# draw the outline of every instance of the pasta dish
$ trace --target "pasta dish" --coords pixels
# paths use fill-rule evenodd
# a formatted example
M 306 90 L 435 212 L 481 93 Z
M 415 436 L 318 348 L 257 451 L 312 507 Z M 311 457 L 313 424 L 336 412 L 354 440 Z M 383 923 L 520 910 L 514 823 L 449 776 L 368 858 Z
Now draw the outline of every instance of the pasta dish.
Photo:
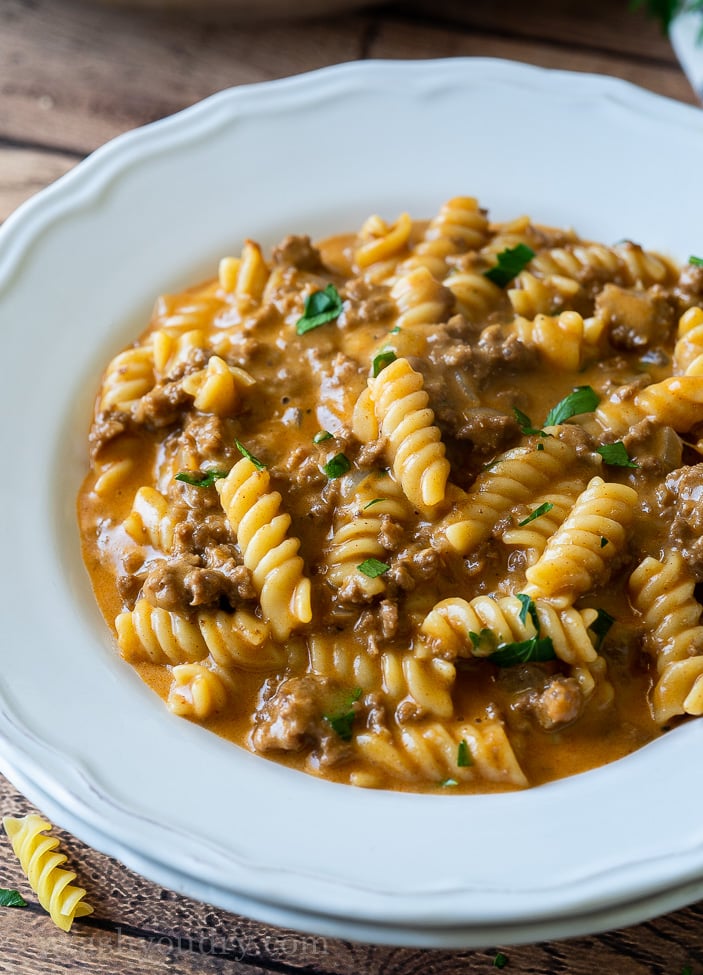
M 335 781 L 368 787 L 437 792 L 491 792 L 537 785 L 621 758 L 703 709 L 703 608 L 696 597 L 703 565 L 703 258 L 682 266 L 629 240 L 603 245 L 523 217 L 495 223 L 473 197 L 455 197 L 430 220 L 369 218 L 358 230 L 314 244 L 306 236 L 288 236 L 268 255 L 251 239 L 205 284 L 159 298 L 145 333 L 109 363 L 101 381 L 89 438 L 91 466 L 77 501 L 84 557 L 99 604 L 123 656 L 174 711 L 259 754 Z

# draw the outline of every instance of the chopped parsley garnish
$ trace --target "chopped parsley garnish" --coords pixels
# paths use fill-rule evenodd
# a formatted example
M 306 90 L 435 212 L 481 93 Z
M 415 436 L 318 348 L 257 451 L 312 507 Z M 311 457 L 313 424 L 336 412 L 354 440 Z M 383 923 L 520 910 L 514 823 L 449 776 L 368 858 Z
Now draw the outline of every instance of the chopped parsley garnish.
M 692 966 L 686 965 L 681 970 L 681 971 L 680 975 L 693 975 L 693 971 Z
M 589 628 L 593 632 L 596 637 L 595 649 L 599 651 L 607 634 L 616 620 L 607 611 L 599 608 L 597 617 Z
M 212 487 L 217 479 L 226 478 L 229 472 L 212 469 L 214 470 L 190 472 L 184 470 L 175 475 L 175 479 L 193 486 L 202 487 Z
M 493 631 L 488 628 L 482 628 L 479 634 L 473 631 L 469 631 L 468 635 L 475 651 L 478 651 L 477 656 L 485 656 L 495 651 L 497 647 L 497 638 Z
M 638 464 L 631 460 L 622 441 L 602 445 L 596 447 L 596 452 L 600 454 L 606 464 L 630 468 L 639 468 Z
M 19 908 L 27 906 L 27 903 L 18 891 L 9 889 L 0 888 L 0 907 L 14 907 Z
M 372 375 L 375 379 L 384 368 L 396 360 L 396 353 L 391 349 L 383 349 L 373 358 L 372 365 Z
M 525 435 L 538 435 L 542 437 L 550 436 L 542 430 L 534 427 L 530 417 L 516 407 L 512 407 L 521 432 Z
M 267 467 L 262 461 L 257 458 L 239 441 L 235 439 L 235 443 L 242 456 L 246 458 L 259 470 L 263 470 Z
M 353 706 L 359 699 L 362 693 L 361 687 L 357 687 L 342 703 L 339 710 L 331 714 L 324 714 L 323 716 L 329 723 L 338 736 L 344 741 L 351 741 L 352 737 L 352 729 L 355 716 L 355 712 Z
M 703 258 L 692 255 L 689 258 L 689 264 L 697 266 L 703 266 Z
M 600 400 L 598 394 L 589 386 L 582 386 L 576 388 L 549 411 L 544 423 L 545 427 L 559 425 L 574 416 L 594 411 Z
M 520 602 L 522 607 L 519 616 L 520 622 L 524 625 L 529 614 L 535 628 L 536 635 L 539 635 L 540 629 L 540 624 L 539 619 L 534 601 L 527 595 L 523 593 L 519 593 L 516 597 Z
M 313 443 L 318 444 L 333 438 L 333 434 L 326 430 L 320 430 L 313 438 Z
M 390 332 L 389 334 L 398 334 L 402 331 L 400 327 L 396 325 Z
M 500 969 L 504 968 L 508 963 L 508 959 L 506 955 L 498 951 L 493 960 L 493 967 Z
M 333 284 L 328 284 L 325 289 L 316 291 L 307 296 L 305 300 L 303 315 L 296 324 L 296 331 L 298 335 L 302 335 L 326 323 L 336 319 L 341 313 L 343 309 L 343 303 L 341 297 Z
M 509 667 L 518 664 L 536 661 L 537 662 L 552 660 L 556 658 L 552 640 L 550 637 L 539 638 L 536 634 L 532 639 L 500 645 L 498 649 L 487 657 L 488 660 L 500 667 Z
M 474 763 L 472 754 L 466 740 L 462 738 L 458 745 L 457 752 L 457 758 L 456 763 L 458 768 L 468 767 L 472 766 Z
M 497 265 L 483 272 L 487 278 L 500 287 L 504 287 L 518 275 L 529 263 L 536 254 L 528 245 L 521 243 L 512 248 L 507 248 L 497 254 Z
M 608 539 L 605 537 L 601 536 L 600 541 L 600 548 L 604 548 L 608 543 Z
M 373 506 L 386 500 L 385 498 L 379 498 L 381 497 L 370 500 L 364 507 L 363 510 L 365 510 Z
M 351 462 L 343 453 L 339 453 L 329 460 L 322 468 L 325 474 L 331 479 L 335 479 L 344 475 L 351 469 Z
M 550 511 L 555 506 L 550 502 L 545 502 L 532 511 L 527 517 L 518 523 L 518 527 L 522 527 L 526 525 Z
M 390 567 L 388 564 L 374 558 L 370 558 L 365 560 L 357 566 L 357 569 L 369 578 L 376 578 L 384 574 L 389 571 Z
M 440 782 L 439 784 L 441 788 L 455 787 L 458 786 L 458 781 L 452 778 L 447 778 Z

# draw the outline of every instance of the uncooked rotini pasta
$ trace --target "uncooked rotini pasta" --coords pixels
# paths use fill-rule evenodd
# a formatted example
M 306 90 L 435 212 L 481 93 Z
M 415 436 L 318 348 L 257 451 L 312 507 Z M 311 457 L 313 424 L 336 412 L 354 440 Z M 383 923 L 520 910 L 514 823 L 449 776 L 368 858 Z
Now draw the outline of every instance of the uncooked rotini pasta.
M 58 927 L 67 932 L 71 929 L 74 919 L 93 914 L 93 908 L 84 901 L 86 891 L 73 883 L 77 874 L 63 867 L 68 857 L 59 851 L 59 838 L 47 834 L 52 825 L 38 814 L 30 813 L 21 818 L 3 817 L 3 826 L 24 872 L 41 905 Z
M 184 717 L 263 757 L 345 784 L 443 794 L 516 790 L 614 761 L 703 711 L 703 626 L 695 587 L 703 581 L 703 259 L 683 267 L 639 242 L 601 243 L 523 215 L 497 222 L 473 195 L 456 195 L 419 221 L 406 212 L 360 214 L 356 227 L 315 244 L 306 234 L 289 234 L 270 250 L 235 226 L 233 246 L 203 283 L 160 298 L 141 336 L 108 364 L 97 393 L 89 441 L 91 466 L 78 499 L 85 562 L 121 655 L 164 699 L 163 721 Z

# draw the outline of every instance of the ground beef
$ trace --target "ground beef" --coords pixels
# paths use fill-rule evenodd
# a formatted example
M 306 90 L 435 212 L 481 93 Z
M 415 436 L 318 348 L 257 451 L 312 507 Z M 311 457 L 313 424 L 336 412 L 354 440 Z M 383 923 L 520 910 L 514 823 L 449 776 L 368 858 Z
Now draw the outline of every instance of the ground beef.
M 669 544 L 681 553 L 695 576 L 697 582 L 703 581 L 703 463 L 673 471 L 666 477 L 661 499 L 665 507 L 674 512 L 669 535 Z
M 313 245 L 309 236 L 305 235 L 288 235 L 273 249 L 272 256 L 274 264 L 292 266 L 299 270 L 317 272 L 324 270 L 324 266 L 319 250 Z
M 137 425 L 145 427 L 150 430 L 156 430 L 173 425 L 181 419 L 184 411 L 192 405 L 192 396 L 184 391 L 180 382 L 168 382 L 156 386 L 139 400 L 133 411 L 133 420 Z
M 363 445 L 359 451 L 356 459 L 356 463 L 358 467 L 365 470 L 377 468 L 382 465 L 387 447 L 387 441 L 384 436 Z
M 381 646 L 385 640 L 389 640 L 396 636 L 399 624 L 399 615 L 397 602 L 387 597 L 376 606 L 365 610 L 360 614 L 353 632 L 361 637 L 366 645 L 366 651 L 374 657 L 381 652 Z
M 546 681 L 540 689 L 533 688 L 517 696 L 512 706 L 513 710 L 531 715 L 540 727 L 547 731 L 563 728 L 572 723 L 579 717 L 584 703 L 578 682 L 573 678 L 558 675 Z
M 345 289 L 346 299 L 344 313 L 339 322 L 341 327 L 353 328 L 365 324 L 387 321 L 395 316 L 397 312 L 396 306 L 390 297 L 388 289 L 382 285 L 373 284 L 362 277 L 348 281 Z
M 598 294 L 595 305 L 595 315 L 604 321 L 610 343 L 614 348 L 629 351 L 647 347 L 665 342 L 670 334 L 675 318 L 675 309 L 664 291 L 657 285 L 645 291 L 620 287 L 609 282 Z
M 688 264 L 682 270 L 673 292 L 678 304 L 678 311 L 681 313 L 694 306 L 703 306 L 703 266 Z
M 629 456 L 637 463 L 640 471 L 645 473 L 662 475 L 675 469 L 681 465 L 683 448 L 681 440 L 672 427 L 662 425 L 648 418 L 644 418 L 633 426 L 621 439 Z
M 128 415 L 121 413 L 99 412 L 91 427 L 89 437 L 90 457 L 92 463 L 106 444 L 126 431 L 129 425 L 130 419 Z
M 274 693 L 255 714 L 251 740 L 253 747 L 260 752 L 280 750 L 297 752 L 309 749 L 319 767 L 328 767 L 341 761 L 350 755 L 351 745 L 343 740 L 324 714 L 337 714 L 341 710 L 358 712 L 361 708 L 359 702 L 349 703 L 349 689 L 328 678 L 315 675 L 305 675 L 283 681 Z
M 142 593 L 151 605 L 173 612 L 186 614 L 194 609 L 219 607 L 224 601 L 229 608 L 233 608 L 241 602 L 241 583 L 244 582 L 246 592 L 256 596 L 247 569 L 233 560 L 219 564 L 217 568 L 210 568 L 203 564 L 203 559 L 193 554 L 159 560 L 151 565 L 144 580 Z
M 492 457 L 506 449 L 520 434 L 519 425 L 514 417 L 487 407 L 478 407 L 465 414 L 441 412 L 437 417 L 437 423 L 443 433 L 456 439 L 470 443 L 479 458 Z
M 237 435 L 234 421 L 211 414 L 192 412 L 187 415 L 183 430 L 182 439 L 185 448 L 183 452 L 197 457 L 200 463 L 207 461 L 217 461 L 229 468 L 241 457 L 235 442 Z

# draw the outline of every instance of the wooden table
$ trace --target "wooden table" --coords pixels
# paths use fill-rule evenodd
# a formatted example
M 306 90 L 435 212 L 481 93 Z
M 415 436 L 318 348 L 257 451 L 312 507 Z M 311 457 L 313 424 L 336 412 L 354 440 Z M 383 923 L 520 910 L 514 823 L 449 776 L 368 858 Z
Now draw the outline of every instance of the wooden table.
M 419 58 L 476 55 L 509 58 L 545 66 L 616 75 L 679 100 L 695 103 L 695 97 L 657 24 L 628 10 L 628 0 L 598 0 L 594 2 L 441 0 L 410 6 L 390 5 L 334 19 L 241 28 L 191 16 L 143 15 L 80 0 L 0 0 L 0 219 L 112 136 L 178 110 L 221 88 L 293 74 L 342 61 L 369 58 Z M 0 973 L 128 973 L 132 975 L 307 972 L 364 975 L 374 973 L 489 973 L 498 950 L 507 957 L 506 972 L 548 975 L 602 972 L 617 975 L 703 973 L 703 903 L 639 926 L 589 938 L 516 947 L 493 946 L 487 951 L 421 951 L 369 946 L 279 930 L 194 902 L 145 881 L 114 861 L 62 833 L 65 848 L 96 910 L 93 916 L 77 923 L 69 936 L 55 929 L 30 893 L 7 842 L 0 839 L 0 886 L 20 888 L 31 902 L 25 910 L 0 909 Z M 23 814 L 33 807 L 0 777 L 0 814 Z

